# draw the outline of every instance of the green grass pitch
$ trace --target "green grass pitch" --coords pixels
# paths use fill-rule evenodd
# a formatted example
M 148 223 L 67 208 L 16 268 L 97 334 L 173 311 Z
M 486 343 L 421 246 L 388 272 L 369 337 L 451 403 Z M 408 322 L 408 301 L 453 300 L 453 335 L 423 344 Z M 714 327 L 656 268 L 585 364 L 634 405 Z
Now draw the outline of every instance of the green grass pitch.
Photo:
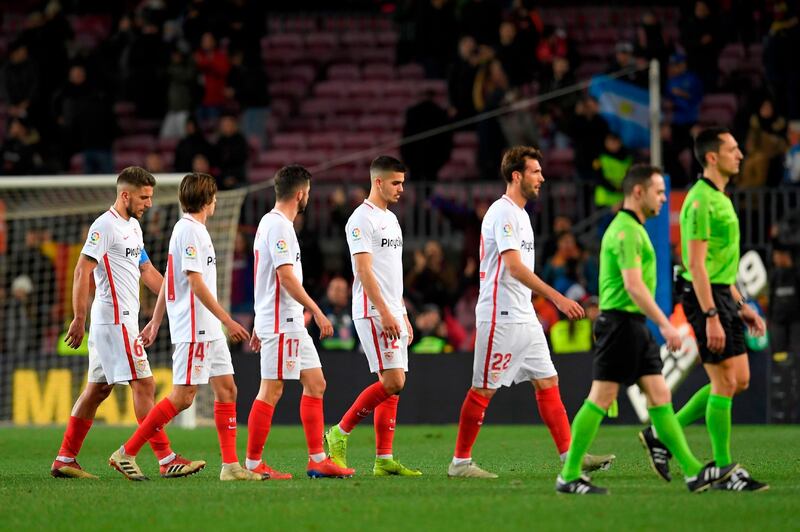
M 654 476 L 636 437 L 638 427 L 602 426 L 592 451 L 616 453 L 618 461 L 610 471 L 594 474 L 595 482 L 612 490 L 609 497 L 556 496 L 553 487 L 560 466 L 551 440 L 544 426 L 485 426 L 480 435 L 473 455 L 479 464 L 501 475 L 497 480 L 447 479 L 445 470 L 454 446 L 456 426 L 399 426 L 395 442 L 396 456 L 408 465 L 424 470 L 421 478 L 375 478 L 371 476 L 374 443 L 371 425 L 356 428 L 349 443 L 349 464 L 357 468 L 356 478 L 309 480 L 305 475 L 305 449 L 302 428 L 277 426 L 271 430 L 265 455 L 269 464 L 295 474 L 291 481 L 221 483 L 218 479 L 220 463 L 215 431 L 207 428 L 192 430 L 168 429 L 175 449 L 188 457 L 206 459 L 209 466 L 196 477 L 168 480 L 158 477 L 155 459 L 147 446 L 141 453 L 140 465 L 155 480 L 145 483 L 130 483 L 106 464 L 107 457 L 128 435 L 131 429 L 97 426 L 90 432 L 79 459 L 84 468 L 101 476 L 99 482 L 50 478 L 48 469 L 61 440 L 62 428 L 2 428 L 0 437 L 0 530 L 11 530 L 285 530 L 543 530 L 800 530 L 800 446 L 800 426 L 733 426 L 733 455 L 748 467 L 755 478 L 771 483 L 769 492 L 688 494 L 680 477 L 668 484 Z M 688 429 L 689 444 L 701 458 L 709 458 L 710 450 L 703 426 Z M 240 461 L 244 459 L 246 427 L 239 428 Z

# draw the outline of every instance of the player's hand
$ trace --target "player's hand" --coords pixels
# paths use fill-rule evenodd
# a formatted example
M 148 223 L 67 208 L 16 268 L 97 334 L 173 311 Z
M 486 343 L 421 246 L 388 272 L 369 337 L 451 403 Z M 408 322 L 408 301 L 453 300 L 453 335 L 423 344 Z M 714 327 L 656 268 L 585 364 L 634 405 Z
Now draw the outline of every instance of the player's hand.
M 750 334 L 756 337 L 761 337 L 765 334 L 766 330 L 765 324 L 762 318 L 748 305 L 744 305 L 740 312 L 740 316 L 747 326 Z
M 321 312 L 313 316 L 315 322 L 320 330 L 320 339 L 324 339 L 333 335 L 333 328 L 331 323 L 327 316 Z
M 381 315 L 381 326 L 383 331 L 386 335 L 389 340 L 399 339 L 401 334 L 401 330 L 399 324 L 392 314 Z
M 706 320 L 706 330 L 707 346 L 709 350 L 715 353 L 720 353 L 724 350 L 725 344 L 725 332 L 718 316 Z
M 554 302 L 559 311 L 566 315 L 571 320 L 575 320 L 583 318 L 585 316 L 585 312 L 582 306 L 577 302 L 563 296 L 561 296 Z
M 672 352 L 679 351 L 682 346 L 682 341 L 679 332 L 672 324 L 668 323 L 665 325 L 658 328 L 666 341 L 667 348 Z
M 257 335 L 254 329 L 250 337 L 249 345 L 250 349 L 254 352 L 259 353 L 261 348 L 261 340 Z
M 413 341 L 414 337 L 414 334 L 413 329 L 408 318 L 407 313 L 405 316 L 404 314 L 404 319 L 408 333 L 408 340 L 407 345 L 411 345 Z
M 70 324 L 69 328 L 65 337 L 65 342 L 70 348 L 76 349 L 81 345 L 85 334 L 85 320 L 81 320 L 74 318 Z
M 236 343 L 249 340 L 250 335 L 243 326 L 231 318 L 225 323 L 225 325 L 228 331 L 228 335 L 231 340 Z
M 151 346 L 154 342 L 161 324 L 157 323 L 152 319 L 141 331 L 138 337 L 143 347 L 147 347 Z

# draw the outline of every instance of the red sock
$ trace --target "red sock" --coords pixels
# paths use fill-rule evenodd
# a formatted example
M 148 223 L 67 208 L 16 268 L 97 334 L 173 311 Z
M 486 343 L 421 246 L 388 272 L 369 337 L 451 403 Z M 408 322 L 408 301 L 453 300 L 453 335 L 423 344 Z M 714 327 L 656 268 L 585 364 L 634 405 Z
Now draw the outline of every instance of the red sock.
M 214 402 L 214 415 L 220 446 L 223 464 L 234 463 L 238 463 L 238 457 L 236 451 L 236 402 L 228 403 L 218 402 Z
M 488 406 L 490 399 L 483 396 L 470 389 L 462 405 L 460 416 L 458 433 L 454 457 L 459 458 L 471 458 L 471 451 L 478 434 L 484 418 L 485 411 Z
M 374 424 L 376 439 L 376 455 L 391 455 L 393 451 L 393 440 L 395 432 L 396 416 L 399 399 L 399 395 L 392 395 L 387 399 L 376 407 L 374 411 Z
M 124 445 L 125 453 L 133 456 L 137 455 L 140 450 L 158 431 L 178 414 L 177 408 L 166 398 L 156 404 L 148 414 L 131 437 Z
M 263 401 L 254 399 L 248 419 L 247 459 L 252 460 L 261 460 L 264 446 L 270 430 L 274 411 L 274 407 Z
M 61 456 L 75 458 L 78 454 L 82 446 L 84 440 L 93 423 L 93 419 L 84 419 L 73 416 L 70 416 L 63 438 L 61 446 L 58 455 Z
M 162 427 L 155 434 L 148 442 L 158 460 L 161 460 L 173 453 L 170 447 L 170 442 L 165 431 Z M 138 419 L 138 423 L 141 425 L 145 418 Z
M 303 394 L 300 403 L 300 415 L 307 443 L 309 456 L 324 452 L 323 441 L 324 425 L 323 398 L 316 398 Z
M 354 427 L 366 417 L 372 413 L 377 406 L 389 397 L 382 384 L 378 381 L 363 390 L 356 400 L 345 414 L 339 424 L 340 429 L 348 433 L 352 431 Z
M 547 425 L 558 450 L 559 454 L 566 452 L 569 448 L 571 440 L 570 426 L 566 411 L 560 396 L 559 387 L 555 386 L 553 387 L 536 391 L 536 398 L 540 415 L 545 424 Z

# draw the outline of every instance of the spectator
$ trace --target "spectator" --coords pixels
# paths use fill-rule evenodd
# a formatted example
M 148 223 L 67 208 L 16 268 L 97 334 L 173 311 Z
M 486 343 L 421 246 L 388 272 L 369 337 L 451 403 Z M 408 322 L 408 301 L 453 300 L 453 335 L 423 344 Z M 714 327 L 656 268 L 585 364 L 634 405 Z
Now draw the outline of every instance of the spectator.
M 572 219 L 568 216 L 564 215 L 556 215 L 553 219 L 551 226 L 551 233 L 544 242 L 541 248 L 541 253 L 537 253 L 537 258 L 548 260 L 556 254 L 558 247 L 558 242 L 563 233 L 572 233 L 573 223 Z
M 10 297 L 4 305 L 3 313 L 4 317 L 5 345 L 4 356 L 24 356 L 33 354 L 35 350 L 36 338 L 42 338 L 42 331 L 37 331 L 33 322 L 34 315 L 37 310 L 33 306 L 30 298 L 34 288 L 31 278 L 26 275 L 21 275 L 13 279 L 10 288 Z
M 690 129 L 697 123 L 703 96 L 703 88 L 700 79 L 692 72 L 687 70 L 686 57 L 682 54 L 673 54 L 670 58 L 668 67 L 667 96 L 672 106 L 672 141 L 679 152 L 686 148 L 691 148 L 692 140 Z
M 76 64 L 70 68 L 68 81 L 55 96 L 54 113 L 61 128 L 67 158 L 76 151 L 82 153 L 84 165 L 83 171 L 88 174 L 99 173 L 113 173 L 112 143 L 116 132 L 113 114 L 110 103 L 103 92 L 98 88 L 89 86 L 84 65 Z
M 30 59 L 28 46 L 24 42 L 17 40 L 10 45 L 9 52 L 9 60 L 4 69 L 5 88 L 9 106 L 7 111 L 11 117 L 26 118 L 32 111 L 31 107 L 37 103 L 39 98 L 39 74 L 37 65 Z
M 489 207 L 489 203 L 484 198 L 479 198 L 474 201 L 474 205 L 469 205 L 456 202 L 434 194 L 430 200 L 430 204 L 449 220 L 451 226 L 461 231 L 463 235 L 462 242 L 462 258 L 460 266 L 466 268 L 469 261 L 477 259 L 480 246 L 480 231 L 483 218 Z
M 772 270 L 769 281 L 769 304 L 767 318 L 770 339 L 773 352 L 783 352 L 796 349 L 800 342 L 800 274 L 794 263 L 790 247 L 774 243 L 772 254 Z
M 185 136 L 180 140 L 175 149 L 174 170 L 178 172 L 189 172 L 193 171 L 195 158 L 198 155 L 202 155 L 208 165 L 213 149 L 209 142 L 206 139 L 196 119 L 190 116 L 187 120 L 185 126 Z
M 636 29 L 636 42 L 635 44 L 638 54 L 648 60 L 657 59 L 662 67 L 666 64 L 668 55 L 668 47 L 665 41 L 662 26 L 655 14 L 651 11 L 647 11 L 642 16 L 641 23 Z
M 622 182 L 627 171 L 633 162 L 633 158 L 623 145 L 619 136 L 612 132 L 608 132 L 605 137 L 603 150 L 594 164 L 598 179 L 595 191 L 595 203 L 598 208 L 615 207 L 621 204 L 623 198 L 622 189 Z
M 640 70 L 634 54 L 634 46 L 628 41 L 619 41 L 615 47 L 615 54 L 612 63 L 607 72 L 612 73 L 625 70 L 627 73 L 619 77 L 620 80 L 625 81 L 644 88 L 648 87 L 648 73 L 646 69 Z
M 130 84 L 131 74 L 129 60 L 131 47 L 136 37 L 134 30 L 131 14 L 125 13 L 118 19 L 116 32 L 107 39 L 100 43 L 97 50 L 98 67 L 104 78 L 104 83 L 115 100 L 130 100 L 132 96 L 128 91 Z
M 195 53 L 195 61 L 202 76 L 204 90 L 198 117 L 201 122 L 215 119 L 220 115 L 222 107 L 225 103 L 225 88 L 230 65 L 229 59 L 226 52 L 218 48 L 216 39 L 211 32 L 207 31 L 202 35 L 200 48 Z
M 717 19 L 713 14 L 707 0 L 698 0 L 694 2 L 693 11 L 682 24 L 681 31 L 681 40 L 686 50 L 689 70 L 699 74 L 705 91 L 712 92 L 716 89 L 718 81 L 718 55 L 722 45 Z
M 150 152 L 145 155 L 144 168 L 152 174 L 164 173 L 166 171 L 165 164 L 163 158 L 160 153 L 156 152 Z
M 413 268 L 406 274 L 404 285 L 407 289 L 409 297 L 418 304 L 435 303 L 444 306 L 450 306 L 454 301 L 458 281 L 456 273 L 451 264 L 445 262 L 444 252 L 439 242 L 430 239 L 425 245 L 423 250 L 415 250 Z
M 243 133 L 247 139 L 253 138 L 257 139 L 262 147 L 267 147 L 267 124 L 269 117 L 270 96 L 267 89 L 268 83 L 267 76 L 260 62 L 246 63 L 244 50 L 238 49 L 231 54 L 231 68 L 228 74 L 226 92 L 226 96 L 237 103 L 241 109 L 242 129 Z
M 42 164 L 41 158 L 35 149 L 38 141 L 38 133 L 30 131 L 25 121 L 20 118 L 13 118 L 9 127 L 8 135 L 2 146 L 0 157 L 2 161 L 2 168 L 0 172 L 5 175 L 27 175 L 37 173 Z
M 424 0 L 417 3 L 415 19 L 415 57 L 424 66 L 426 78 L 441 78 L 445 77 L 447 67 L 454 59 L 457 40 L 457 24 L 454 11 L 454 2 L 450 0 Z
M 771 93 L 775 99 L 779 113 L 785 113 L 788 118 L 792 120 L 800 119 L 800 73 L 798 73 L 796 55 L 800 42 L 800 24 L 796 7 L 786 0 L 780 0 L 772 3 L 773 19 L 764 42 L 763 59 L 766 77 Z
M 599 113 L 599 105 L 596 99 L 590 96 L 584 98 L 575 104 L 575 112 L 567 128 L 567 132 L 571 138 L 575 154 L 575 166 L 579 179 L 588 182 L 595 182 L 598 170 L 595 166 L 595 162 L 603 151 L 606 137 L 609 131 L 608 123 Z
M 224 114 L 220 120 L 219 127 L 219 136 L 215 147 L 216 155 L 216 163 L 220 170 L 218 182 L 221 190 L 226 190 L 240 187 L 246 185 L 246 165 L 248 157 L 249 147 L 245 138 L 239 131 L 239 127 L 236 117 L 230 114 Z
M 771 99 L 765 98 L 761 103 L 757 112 L 751 116 L 745 144 L 746 157 L 742 165 L 742 173 L 737 185 L 742 188 L 752 187 L 771 186 L 777 185 L 783 179 L 783 158 L 787 148 L 785 139 L 786 121 L 783 117 L 777 114 Z
M 590 264 L 586 261 L 573 233 L 569 232 L 563 232 L 557 238 L 557 245 L 555 254 L 548 260 L 542 273 L 542 280 L 552 286 L 572 299 L 579 300 L 586 296 L 589 291 L 590 280 L 594 275 Z
M 540 66 L 540 71 L 547 80 L 552 70 L 552 64 L 556 57 L 566 58 L 572 65 L 578 65 L 579 58 L 571 44 L 564 29 L 550 26 L 545 28 L 542 39 L 539 41 L 536 52 L 536 57 Z
M 517 29 L 514 22 L 508 20 L 501 23 L 499 30 L 499 42 L 495 53 L 503 68 L 508 75 L 509 83 L 511 87 L 518 87 L 532 80 L 533 78 L 535 66 L 535 55 L 532 53 L 523 49 L 523 42 L 518 38 Z
M 473 100 L 473 89 L 480 59 L 477 43 L 472 36 L 464 36 L 459 40 L 458 51 L 458 57 L 451 67 L 448 76 L 448 83 L 449 115 L 455 120 L 460 120 L 471 117 L 476 113 Z
M 691 159 L 691 148 L 685 148 L 680 151 L 673 141 L 673 128 L 668 122 L 662 122 L 660 130 L 661 134 L 662 152 L 662 156 L 665 173 L 669 176 L 670 188 L 678 190 L 686 188 L 690 182 L 688 173 L 689 169 L 685 167 L 682 158 L 682 153 L 688 155 Z M 688 133 L 691 140 L 691 128 Z
M 475 110 L 480 113 L 493 111 L 499 108 L 504 102 L 508 88 L 508 79 L 499 60 L 493 59 L 481 65 L 475 79 L 475 86 L 473 90 L 473 98 Z M 477 157 L 481 178 L 487 180 L 496 179 L 502 155 L 507 143 L 497 117 L 489 117 L 479 122 L 476 126 L 478 138 L 478 150 Z
M 436 304 L 427 304 L 422 307 L 422 310 L 416 317 L 414 325 L 415 330 L 414 341 L 410 348 L 411 353 L 424 354 L 439 354 L 452 352 L 454 350 L 453 346 L 448 343 L 448 335 L 447 326 L 443 320 L 441 310 Z
M 417 181 L 436 181 L 439 171 L 450 158 L 452 149 L 452 131 L 441 134 L 401 146 L 401 157 L 408 167 L 410 171 L 411 178 Z M 436 103 L 434 93 L 426 92 L 422 101 L 408 108 L 405 114 L 405 122 L 402 132 L 402 137 L 408 137 L 446 125 L 449 121 L 447 111 Z
M 144 18 L 140 35 L 134 38 L 129 50 L 128 63 L 130 70 L 130 77 L 127 81 L 128 85 L 127 91 L 132 97 L 136 105 L 136 111 L 139 118 L 157 119 L 165 116 L 166 106 L 167 82 L 166 72 L 169 55 L 169 46 L 164 42 L 160 27 L 155 21 Z
M 800 184 L 800 120 L 794 120 L 789 123 L 787 134 L 788 148 L 785 159 L 785 167 L 784 182 L 794 184 Z
M 309 286 L 318 287 L 323 285 L 323 278 L 325 274 L 325 263 L 321 247 L 319 234 L 306 221 L 305 214 L 299 213 L 295 218 L 294 223 L 294 227 L 300 247 L 304 265 L 303 272 L 304 282 Z M 317 297 L 319 294 L 313 292 L 312 297 Z
M 333 336 L 319 340 L 319 329 L 314 321 L 309 324 L 310 333 L 321 349 L 329 351 L 353 351 L 356 345 L 356 333 L 352 315 L 352 309 L 351 292 L 349 284 L 345 278 L 337 275 L 329 281 L 325 295 L 319 304 L 321 310 L 330 321 L 333 327 Z
M 548 80 L 543 86 L 543 92 L 547 93 L 567 88 L 575 85 L 577 81 L 571 69 L 569 61 L 566 57 L 555 57 L 552 63 L 552 73 Z M 573 110 L 578 103 L 581 97 L 579 91 L 574 91 L 563 95 L 548 103 L 545 108 L 553 117 L 557 123 L 562 124 L 566 119 L 572 115 Z
M 204 154 L 198 153 L 193 158 L 190 172 L 203 173 L 212 173 L 212 168 L 209 160 Z
M 197 80 L 197 71 L 192 57 L 183 51 L 179 45 L 171 51 L 171 62 L 167 69 L 168 86 L 167 91 L 167 112 L 161 128 L 160 135 L 162 139 L 180 138 L 186 128 L 186 124 L 192 110 L 195 106 L 195 95 L 198 89 Z

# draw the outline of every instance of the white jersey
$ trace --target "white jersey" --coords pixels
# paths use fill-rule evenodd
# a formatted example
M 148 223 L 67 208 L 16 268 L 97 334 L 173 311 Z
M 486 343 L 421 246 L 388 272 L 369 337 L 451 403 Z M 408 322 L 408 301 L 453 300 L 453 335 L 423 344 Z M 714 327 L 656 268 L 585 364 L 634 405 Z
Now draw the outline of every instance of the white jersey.
M 255 330 L 259 336 L 304 330 L 303 306 L 291 297 L 285 288 L 281 286 L 277 273 L 277 268 L 287 264 L 292 265 L 294 274 L 302 285 L 303 277 L 300 248 L 292 222 L 283 214 L 275 209 L 263 216 L 258 227 L 253 247 L 254 251 L 254 276 Z
M 86 242 L 83 247 L 81 253 L 95 260 L 98 264 L 94 271 L 96 292 L 91 311 L 91 322 L 97 324 L 118 324 L 125 322 L 138 324 L 140 280 L 141 275 L 140 266 L 149 260 L 144 249 L 141 229 L 138 220 L 131 216 L 127 221 L 112 207 L 96 219 L 89 230 Z
M 206 342 L 224 338 L 220 321 L 205 307 L 190 289 L 187 272 L 198 272 L 215 299 L 217 295 L 216 260 L 214 248 L 206 226 L 195 219 L 189 214 L 184 214 L 183 218 L 175 224 L 170 240 L 166 277 L 166 305 L 169 318 L 171 340 L 173 344 L 188 342 Z
M 507 195 L 503 195 L 500 199 L 494 202 L 487 211 L 481 227 L 480 270 L 480 288 L 476 311 L 476 322 L 517 323 L 529 322 L 536 318 L 532 303 L 532 291 L 522 283 L 511 276 L 504 265 L 501 254 L 505 251 L 513 249 L 520 250 L 522 264 L 533 272 L 535 261 L 534 236 L 529 216 L 526 211 L 513 202 Z
M 403 241 L 402 232 L 397 217 L 389 210 L 383 210 L 366 200 L 350 216 L 346 225 L 346 236 L 350 252 L 354 279 L 352 290 L 353 297 L 352 310 L 354 319 L 378 316 L 378 310 L 368 299 L 356 270 L 355 255 L 359 253 L 370 253 L 372 257 L 372 268 L 382 296 L 392 315 L 401 315 L 406 313 L 403 301 L 403 268 L 402 263 Z

